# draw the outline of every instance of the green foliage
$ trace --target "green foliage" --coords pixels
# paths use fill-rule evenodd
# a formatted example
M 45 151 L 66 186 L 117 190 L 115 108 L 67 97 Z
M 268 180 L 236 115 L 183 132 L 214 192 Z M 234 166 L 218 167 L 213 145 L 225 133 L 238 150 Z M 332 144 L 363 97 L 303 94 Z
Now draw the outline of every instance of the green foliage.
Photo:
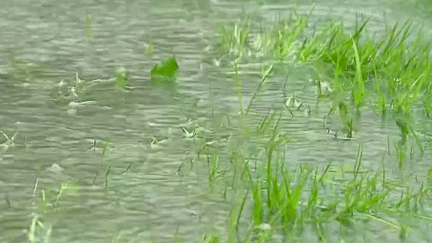
M 124 68 L 119 68 L 116 72 L 116 86 L 122 89 L 125 89 L 128 84 L 129 84 L 129 80 L 127 76 L 126 71 Z
M 235 59 L 239 59 L 246 55 L 249 48 L 249 44 L 248 44 L 250 32 L 250 22 L 246 17 L 242 22 L 238 24 L 234 24 L 232 28 L 222 23 L 221 30 L 221 37 L 220 41 L 221 45 L 221 54 L 224 56 L 231 56 Z
M 203 239 L 205 243 L 219 243 L 220 241 L 220 237 L 217 235 L 204 235 Z
M 303 32 L 309 21 L 309 17 L 313 10 L 312 8 L 309 15 L 303 16 L 298 15 L 295 11 L 290 13 L 289 18 L 285 20 L 279 17 L 275 25 L 266 35 L 267 37 L 266 50 L 273 54 L 271 55 L 275 58 L 282 61 L 286 60 L 295 53 L 297 47 L 296 44 L 298 44 L 298 39 L 302 36 Z
M 153 40 L 151 40 L 149 44 L 146 46 L 145 51 L 145 55 L 147 56 L 151 56 L 152 52 L 153 54 L 154 43 L 153 45 Z
M 172 57 L 165 60 L 160 64 L 156 64 L 151 71 L 151 75 L 154 76 L 161 75 L 159 76 L 171 77 L 171 78 L 175 76 L 178 70 L 178 65 L 176 60 L 175 57 Z
M 374 92 L 379 110 L 384 114 L 389 106 L 393 111 L 410 114 L 411 108 L 421 95 L 431 91 L 424 88 L 431 76 L 432 62 L 429 57 L 431 43 L 423 44 L 422 29 L 420 29 L 415 40 L 408 46 L 407 40 L 411 30 L 412 19 L 407 21 L 400 27 L 396 24 L 387 30 L 383 38 L 376 40 L 374 36 L 368 36 L 365 30 L 369 19 L 360 24 L 356 24 L 355 32 L 346 34 L 341 23 L 330 23 L 323 31 L 304 41 L 297 54 L 297 60 L 304 62 L 323 62 L 331 65 L 333 69 L 334 90 L 350 91 L 357 107 L 364 106 L 369 93 Z M 427 105 L 425 109 L 429 110 Z
M 1 79 L 2 78 L 9 81 L 9 83 L 21 83 L 42 82 L 47 82 L 48 77 L 52 76 L 52 73 L 48 70 L 41 64 L 38 63 L 19 59 L 16 57 L 15 50 L 12 50 L 10 56 L 10 62 L 8 68 L 8 72 L 6 75 L 2 75 Z
M 170 86 L 175 84 L 176 76 L 179 67 L 175 57 L 172 57 L 165 60 L 160 64 L 156 64 L 151 71 L 151 81 L 153 85 L 166 85 Z
M 349 115 L 348 107 L 345 102 L 341 101 L 340 101 L 338 106 L 341 120 L 344 126 L 345 132 L 347 133 L 346 137 L 348 138 L 352 138 L 353 134 L 353 129 L 354 131 L 353 124 L 353 119 L 351 115 L 350 113 Z
M 274 58 L 281 61 L 285 61 L 295 54 L 295 52 L 299 43 L 298 39 L 303 36 L 303 32 L 309 21 L 309 17 L 313 10 L 312 8 L 309 15 L 304 16 L 296 13 L 295 11 L 290 13 L 288 18 L 279 17 L 274 26 L 264 28 L 259 32 L 253 32 L 250 19 L 246 17 L 239 23 L 234 24 L 232 27 L 223 24 L 220 32 L 220 50 L 222 57 L 227 57 L 233 60 L 249 60 L 254 57 L 262 57 L 262 56 Z

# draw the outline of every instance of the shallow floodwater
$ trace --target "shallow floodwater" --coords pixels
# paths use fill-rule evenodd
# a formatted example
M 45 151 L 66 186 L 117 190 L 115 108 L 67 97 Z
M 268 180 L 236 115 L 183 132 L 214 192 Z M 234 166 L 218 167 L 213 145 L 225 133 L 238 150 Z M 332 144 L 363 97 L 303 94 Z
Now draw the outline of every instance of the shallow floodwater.
M 353 26 L 357 15 L 373 16 L 369 25 L 372 32 L 385 29 L 383 12 L 391 23 L 415 12 L 405 13 L 384 3 L 367 2 L 284 4 L 273 1 L 266 2 L 185 0 L 179 1 L 72 1 L 61 3 L 52 0 L 11 2 L 0 9 L 0 127 L 10 139 L 16 133 L 12 145 L 4 137 L 0 153 L 0 192 L 4 197 L 0 203 L 0 242 L 27 242 L 33 218 L 37 215 L 45 227 L 35 233 L 40 243 L 49 230 L 50 242 L 166 242 L 201 242 L 204 233 L 215 232 L 224 236 L 227 231 L 230 207 L 238 201 L 236 188 L 216 189 L 209 184 L 207 164 L 197 159 L 198 143 L 186 137 L 182 129 L 193 123 L 210 130 L 222 141 L 226 134 L 236 137 L 229 124 L 238 122 L 238 103 L 231 65 L 227 63 L 215 64 L 219 54 L 213 52 L 221 22 L 235 23 L 243 13 L 248 13 L 253 20 L 270 23 L 279 15 L 287 15 L 296 8 L 298 13 L 307 13 L 315 5 L 310 24 L 316 24 L 330 16 L 343 19 L 348 28 Z M 336 139 L 321 125 L 331 103 L 316 102 L 313 70 L 306 67 L 279 70 L 279 76 L 272 74 L 249 112 L 253 118 L 246 122 L 253 130 L 269 110 L 283 110 L 286 99 L 282 91 L 285 81 L 287 93 L 310 105 L 311 114 L 307 117 L 303 110 L 294 110 L 294 117 L 285 111 L 282 121 L 282 131 L 288 135 L 291 143 L 286 148 L 286 163 L 291 166 L 307 163 L 316 165 L 354 163 L 359 144 L 364 143 L 364 168 L 374 170 L 380 166 L 380 156 L 388 152 L 388 140 L 393 151 L 400 132 L 394 123 L 381 120 L 371 109 L 362 112 L 361 129 L 352 142 Z M 180 68 L 177 87 L 174 91 L 150 86 L 150 71 L 154 64 L 172 55 L 176 57 Z M 244 107 L 248 103 L 260 80 L 261 64 L 252 62 L 240 67 Z M 55 102 L 63 83 L 70 84 L 76 81 L 77 76 L 83 80 L 99 80 L 75 102 Z M 18 73 L 16 77 L 26 80 L 25 84 L 10 85 L 10 62 L 12 49 L 17 59 L 39 64 L 44 71 Z M 117 90 L 113 82 L 108 81 L 121 66 L 128 70 L 132 89 L 125 91 Z M 422 157 L 415 156 L 408 162 L 409 172 L 423 171 L 428 168 L 429 154 Z M 398 236 L 383 230 L 373 235 L 357 234 L 354 239 L 388 241 Z M 417 241 L 430 239 L 429 226 L 421 225 L 411 238 Z M 220 165 L 228 164 L 227 148 L 220 146 Z M 67 181 L 75 189 L 58 197 L 60 188 Z M 87 40 L 86 11 L 91 21 L 91 41 Z M 341 124 L 330 120 L 328 124 L 335 129 Z M 146 55 L 147 47 L 153 43 L 152 55 Z M 394 153 L 387 160 L 396 160 Z M 225 144 L 235 143 L 234 137 Z M 41 203 L 43 194 L 46 200 Z

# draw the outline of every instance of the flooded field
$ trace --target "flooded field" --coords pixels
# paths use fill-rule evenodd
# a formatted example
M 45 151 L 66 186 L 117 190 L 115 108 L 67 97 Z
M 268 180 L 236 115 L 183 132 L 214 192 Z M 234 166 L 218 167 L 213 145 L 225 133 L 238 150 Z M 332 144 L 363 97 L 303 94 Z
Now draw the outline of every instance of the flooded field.
M 426 1 L 396 3 L 392 2 L 352 1 L 340 3 L 325 1 L 306 2 L 189 0 L 175 1 L 75 1 L 64 3 L 45 0 L 15 2 L 0 10 L 0 190 L 0 242 L 345 242 L 431 242 L 431 208 L 432 70 L 430 40 L 432 35 L 431 12 Z

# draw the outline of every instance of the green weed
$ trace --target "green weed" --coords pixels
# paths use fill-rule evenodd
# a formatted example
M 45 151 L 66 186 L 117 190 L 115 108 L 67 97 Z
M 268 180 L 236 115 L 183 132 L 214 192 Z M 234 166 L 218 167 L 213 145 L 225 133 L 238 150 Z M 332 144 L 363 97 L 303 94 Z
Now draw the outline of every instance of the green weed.
M 151 55 L 153 52 L 154 47 L 153 40 L 151 40 L 149 44 L 146 46 L 145 51 L 145 55 L 147 56 L 151 56 Z
M 207 156 L 208 170 L 208 177 L 209 183 L 213 182 L 215 180 L 220 176 L 219 171 L 219 157 L 216 155 L 209 155 Z
M 204 235 L 203 240 L 206 243 L 219 243 L 220 241 L 220 236 L 216 235 L 210 235 L 212 234 L 206 235 L 208 234 Z
M 160 64 L 156 64 L 151 71 L 151 82 L 153 85 L 172 86 L 175 84 L 176 79 L 176 75 L 179 67 L 175 57 L 172 57 L 165 60 Z
M 116 86 L 121 89 L 125 90 L 130 81 L 129 80 L 127 76 L 126 69 L 122 68 L 120 68 L 116 70 Z
M 246 115 L 247 115 L 253 102 L 256 98 L 257 94 L 261 91 L 262 86 L 269 76 L 273 69 L 273 65 L 271 65 L 266 69 L 262 68 L 262 77 L 261 81 L 258 85 L 246 109 L 245 114 Z M 235 69 L 236 75 L 235 80 L 239 79 L 238 78 L 238 72 L 237 68 Z M 241 101 L 241 86 L 240 89 L 239 104 Z M 242 107 L 240 107 L 240 110 L 242 110 Z M 235 81 L 238 82 L 240 81 Z
M 250 21 L 246 17 L 242 22 L 238 24 L 234 24 L 232 28 L 224 24 L 221 25 L 220 43 L 222 56 L 234 57 L 234 59 L 240 59 L 247 54 L 248 50 L 248 46 L 250 31 Z
M 15 50 L 11 50 L 10 57 L 10 61 L 9 65 L 7 69 L 7 74 L 1 76 L 1 78 L 7 80 L 11 83 L 24 83 L 41 82 L 46 83 L 48 80 L 48 78 L 53 76 L 53 73 L 48 70 L 41 64 L 36 62 L 23 60 L 17 58 L 16 55 Z
M 267 40 L 266 48 L 268 52 L 272 53 L 272 56 L 278 60 L 285 61 L 295 53 L 297 48 L 298 40 L 302 35 L 305 28 L 308 24 L 310 16 L 314 9 L 312 8 L 308 16 L 302 16 L 298 15 L 295 11 L 290 13 L 288 20 L 282 19 L 279 15 L 279 18 L 276 22 L 273 28 L 261 38 Z

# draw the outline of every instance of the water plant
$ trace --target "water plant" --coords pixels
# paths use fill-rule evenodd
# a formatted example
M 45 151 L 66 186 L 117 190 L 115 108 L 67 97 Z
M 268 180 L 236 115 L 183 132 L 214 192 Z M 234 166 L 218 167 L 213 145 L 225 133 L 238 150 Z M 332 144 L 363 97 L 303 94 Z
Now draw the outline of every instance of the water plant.
M 122 67 L 116 70 L 116 86 L 122 89 L 126 89 L 126 88 L 130 81 L 129 80 L 127 76 L 126 69 Z
M 41 242 L 48 243 L 52 232 L 52 225 L 46 224 L 45 224 L 40 220 L 38 215 L 34 213 L 32 220 L 27 237 L 28 237 L 29 242 L 32 243 Z
M 341 101 L 340 101 L 338 105 L 340 117 L 345 129 L 347 139 L 348 138 L 352 138 L 353 136 L 353 129 L 354 131 L 353 124 L 353 119 L 349 113 L 348 111 L 348 107 L 345 102 Z
M 311 8 L 309 14 L 304 16 L 299 14 L 295 11 L 290 12 L 289 17 L 285 19 L 279 16 L 274 25 L 273 29 L 270 29 L 268 33 L 265 33 L 265 37 L 261 37 L 268 41 L 266 44 L 267 51 L 273 54 L 272 56 L 278 60 L 285 61 L 289 59 L 297 50 L 300 43 L 299 40 L 303 33 L 305 28 L 308 24 L 310 16 L 315 8 Z
M 154 47 L 153 40 L 151 40 L 149 44 L 145 47 L 145 55 L 147 56 L 151 56 L 151 55 L 153 52 Z
M 171 86 L 175 84 L 175 77 L 178 71 L 178 67 L 179 67 L 175 57 L 172 57 L 165 60 L 161 63 L 160 64 L 156 64 L 151 71 L 151 81 L 153 85 Z
M 64 105 L 69 104 L 72 102 L 83 102 L 83 94 L 85 94 L 94 83 L 90 81 L 82 79 L 79 76 L 77 72 L 75 75 L 75 79 L 71 80 L 61 80 L 57 83 L 53 85 L 50 94 L 50 101 L 57 105 Z
M 388 28 L 383 38 L 376 40 L 375 35 L 369 37 L 365 31 L 369 19 L 360 24 L 356 24 L 353 34 L 346 34 L 341 23 L 332 23 L 320 33 L 305 41 L 298 52 L 297 59 L 303 62 L 328 63 L 333 71 L 333 83 L 334 89 L 352 93 L 352 98 L 357 107 L 364 106 L 368 93 L 375 93 L 370 97 L 375 97 L 377 104 L 382 114 L 386 113 L 389 107 L 395 111 L 410 114 L 411 108 L 422 93 L 426 93 L 427 89 L 423 89 L 426 79 L 430 78 L 431 62 L 428 57 L 430 48 L 429 43 L 424 44 L 421 28 L 411 45 L 406 44 L 411 28 L 412 20 L 407 20 L 400 28 L 396 23 L 392 28 Z
M 29 228 L 27 235 L 29 242 L 33 243 L 40 242 L 49 242 L 51 237 L 52 229 L 52 225 L 49 223 L 44 223 L 43 216 L 46 214 L 55 210 L 58 210 L 60 201 L 66 197 L 64 196 L 77 196 L 79 192 L 80 188 L 80 184 L 70 181 L 64 181 L 61 186 L 58 190 L 52 190 L 46 191 L 42 188 L 38 194 L 39 186 L 39 177 L 35 183 L 33 191 L 33 197 L 35 201 L 34 203 L 37 203 L 37 211 L 32 213 L 32 221 Z
M 16 144 L 15 140 L 18 133 L 18 128 L 10 138 L 4 131 L 0 131 L 0 132 L 3 136 L 5 140 L 0 143 L 0 147 L 2 148 L 2 153 L 4 153 L 11 147 L 15 146 Z
M 268 77 L 271 73 L 273 69 L 273 65 L 270 65 L 266 70 L 263 65 L 262 70 L 262 77 L 261 81 L 257 87 L 246 109 L 245 114 L 246 115 L 247 115 L 250 109 L 252 104 L 256 98 L 257 94 L 261 91 L 262 86 L 267 79 Z M 235 79 L 238 84 L 239 82 L 238 76 L 238 72 L 237 68 L 235 69 L 236 73 Z M 239 104 L 241 101 L 241 87 L 238 89 L 240 90 L 239 97 Z M 239 108 L 242 110 L 242 107 Z M 240 84 L 237 85 L 241 85 L 241 82 Z
M 46 83 L 49 79 L 48 78 L 54 75 L 45 67 L 41 63 L 19 59 L 16 56 L 15 50 L 12 48 L 10 55 L 10 60 L 9 65 L 7 69 L 7 74 L 2 74 L 0 77 L 4 79 L 10 81 L 6 84 L 14 84 L 38 82 L 42 82 Z
M 219 167 L 219 156 L 216 154 L 212 154 L 214 155 L 207 155 L 208 171 L 208 179 L 209 183 L 213 182 L 215 180 L 220 176 Z
M 401 28 L 397 25 L 387 29 L 382 38 L 377 40 L 374 35 L 369 37 L 365 31 L 370 18 L 361 23 L 357 22 L 353 32 L 346 33 L 342 23 L 330 23 L 327 28 L 308 37 L 297 47 L 298 42 L 293 40 L 285 30 L 287 26 L 282 25 L 275 41 L 275 56 L 287 61 L 294 54 L 298 61 L 313 65 L 319 74 L 317 86 L 319 100 L 328 100 L 333 104 L 328 116 L 337 112 L 348 138 L 352 138 L 363 109 L 369 104 L 375 102 L 375 107 L 383 116 L 391 114 L 401 132 L 401 140 L 396 148 L 400 172 L 404 169 L 404 160 L 408 138 L 412 137 L 422 153 L 424 151 L 420 140 L 411 123 L 411 114 L 414 106 L 419 104 L 419 98 L 425 104 L 430 97 L 430 86 L 426 80 L 430 78 L 430 62 L 426 54 L 429 50 L 428 45 L 424 45 L 419 34 L 411 46 L 407 45 L 408 35 L 411 29 L 410 20 L 403 24 Z M 267 224 L 273 229 L 264 242 L 271 241 L 273 234 L 285 234 L 295 237 L 309 225 L 313 226 L 318 237 L 323 240 L 330 235 L 325 234 L 325 225 L 335 221 L 344 227 L 351 227 L 359 222 L 359 218 L 365 218 L 398 230 L 400 238 L 406 238 L 408 226 L 404 223 L 393 223 L 391 219 L 399 220 L 400 205 L 409 205 L 413 197 L 411 189 L 407 190 L 398 204 L 392 200 L 402 186 L 388 181 L 384 165 L 385 155 L 382 156 L 381 167 L 374 172 L 362 171 L 363 143 L 359 144 L 353 170 L 335 169 L 329 164 L 320 175 L 317 167 L 314 171 L 306 164 L 300 166 L 297 176 L 293 176 L 295 169 L 285 167 L 285 159 L 282 146 L 285 142 L 279 134 L 277 113 L 269 111 L 258 124 L 255 132 L 243 139 L 252 139 L 260 145 L 265 145 L 261 152 L 259 148 L 250 156 L 239 154 L 238 158 L 250 158 L 243 161 L 247 179 L 233 180 L 246 183 L 250 195 L 251 207 L 241 211 L 250 210 L 250 216 L 241 216 L 251 220 L 251 226 L 248 235 L 236 241 L 248 242 L 252 239 L 257 239 L 252 232 L 260 225 Z M 250 23 L 241 31 L 240 24 L 234 27 L 235 32 L 225 31 L 225 36 L 231 35 L 236 37 L 226 38 L 237 50 L 234 61 L 235 81 L 239 103 L 239 113 L 242 120 L 247 119 L 251 105 L 264 82 L 259 83 L 245 112 L 242 106 L 241 82 L 238 73 L 238 54 L 254 51 L 246 40 L 255 38 Z M 296 98 L 285 94 L 287 108 L 300 107 L 307 104 L 298 102 Z M 334 197 L 330 198 L 322 195 L 328 192 L 336 184 L 342 193 L 334 192 Z M 333 89 L 323 94 L 321 84 L 329 80 Z M 259 52 L 270 50 L 260 36 L 261 46 Z M 237 225 L 238 217 L 230 219 L 231 225 Z M 424 105 L 425 114 L 429 112 L 428 106 Z M 258 162 L 250 163 L 251 157 Z M 424 194 L 428 190 L 420 189 Z M 341 180 L 336 178 L 342 176 Z
M 246 16 L 239 23 L 235 23 L 232 27 L 222 24 L 220 35 L 220 41 L 219 48 L 222 58 L 227 58 L 231 60 L 237 60 L 238 62 L 254 57 L 258 58 L 263 57 L 270 57 L 283 62 L 293 56 L 300 44 L 299 40 L 302 36 L 305 28 L 308 24 L 309 18 L 313 11 L 313 7 L 308 15 L 301 15 L 294 11 L 286 18 L 279 15 L 275 21 L 276 24 L 272 24 L 269 28 L 267 23 L 261 23 L 261 26 L 267 26 L 256 32 L 252 27 L 250 18 Z
M 209 234 L 205 234 L 203 237 L 203 241 L 206 243 L 219 243 L 220 241 L 220 237 L 219 235 Z
M 233 27 L 229 27 L 225 24 L 221 24 L 220 44 L 221 54 L 222 58 L 224 56 L 233 57 L 233 59 L 240 59 L 244 56 L 249 52 L 248 43 L 249 43 L 250 27 L 250 21 L 246 16 L 240 23 L 236 23 Z

